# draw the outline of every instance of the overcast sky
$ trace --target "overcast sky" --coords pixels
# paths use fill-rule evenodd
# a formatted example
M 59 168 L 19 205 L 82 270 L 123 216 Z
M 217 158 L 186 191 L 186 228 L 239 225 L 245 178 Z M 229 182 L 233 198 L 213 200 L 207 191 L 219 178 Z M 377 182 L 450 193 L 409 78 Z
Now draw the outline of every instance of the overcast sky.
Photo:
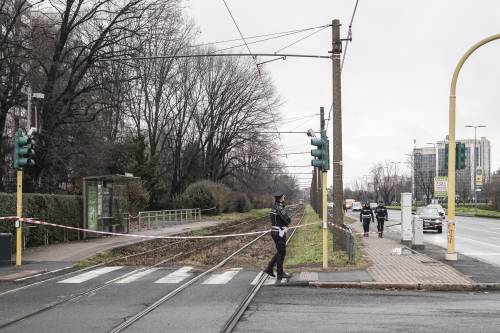
M 455 66 L 462 54 L 476 42 L 490 35 L 500 34 L 500 0 L 360 0 L 352 30 L 354 39 L 348 48 L 342 76 L 342 100 L 344 155 L 344 182 L 346 186 L 368 173 L 373 163 L 387 161 L 406 161 L 405 154 L 410 153 L 415 138 L 419 147 L 443 139 L 448 133 L 448 100 L 451 77 Z M 492 141 L 492 170 L 500 168 L 500 133 L 498 126 L 500 115 L 500 40 L 483 46 L 467 62 L 461 72 L 457 90 L 457 138 L 474 138 L 473 129 L 463 128 L 467 124 L 480 124 L 489 126 L 478 131 L 478 137 L 485 136 Z M 309 1 L 287 0 L 226 0 L 244 36 L 249 36 L 329 24 L 332 19 L 339 18 L 342 24 L 341 37 L 345 39 L 355 0 L 321 0 Z M 284 102 L 281 113 L 284 120 L 318 112 L 321 105 L 328 111 L 331 104 L 331 60 L 289 59 L 285 61 L 276 61 L 265 65 L 265 69 L 270 72 L 278 92 Z M 210 42 L 240 37 L 222 0 L 191 0 L 186 2 L 188 14 L 200 28 L 200 42 Z M 331 47 L 331 29 L 329 28 L 290 48 L 285 52 L 327 55 Z M 306 136 L 282 134 L 281 140 L 284 152 L 307 151 L 312 148 Z M 304 35 L 295 35 L 288 39 L 279 39 L 249 46 L 253 52 L 272 53 Z M 282 124 L 280 130 L 302 130 L 319 128 L 319 116 L 300 121 Z M 310 164 L 310 156 L 302 155 L 288 158 L 285 162 L 290 165 Z M 312 168 L 290 168 L 290 171 L 308 172 Z M 233 51 L 248 52 L 245 48 Z M 331 137 L 331 122 L 328 131 Z

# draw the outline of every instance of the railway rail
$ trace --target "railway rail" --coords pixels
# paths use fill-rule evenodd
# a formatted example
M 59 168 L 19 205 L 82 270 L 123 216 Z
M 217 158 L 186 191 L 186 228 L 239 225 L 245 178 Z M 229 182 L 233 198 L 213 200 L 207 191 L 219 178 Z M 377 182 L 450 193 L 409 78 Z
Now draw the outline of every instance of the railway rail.
M 93 294 L 111 285 L 115 282 L 128 276 L 160 266 L 187 256 L 208 247 L 216 245 L 220 240 L 212 240 L 201 242 L 194 242 L 198 246 L 192 246 L 187 249 L 182 249 L 173 254 L 150 265 L 129 272 L 106 282 L 85 290 L 79 293 L 64 298 L 4 323 L 0 324 L 0 329 L 6 328 L 22 321 L 63 305 Z M 255 237 L 216 265 L 205 271 L 159 299 L 142 311 L 111 330 L 111 332 L 120 332 L 150 312 L 163 303 L 205 276 L 223 266 L 235 256 L 245 250 L 267 234 L 263 233 Z M 193 243 L 192 240 L 185 239 L 181 240 L 173 240 L 152 249 L 115 258 L 102 263 L 56 276 L 0 293 L 0 297 L 4 295 L 12 293 L 32 287 L 41 285 L 46 282 L 81 273 L 96 268 L 118 262 L 124 262 L 128 260 L 147 255 L 176 246 Z M 242 225 L 249 225 L 245 229 L 250 229 L 256 227 L 248 223 L 262 220 L 265 216 L 248 220 L 230 225 L 223 229 L 229 229 L 241 228 Z M 264 221 L 267 222 L 262 227 L 268 228 L 267 214 Z M 221 232 L 220 227 L 216 232 Z

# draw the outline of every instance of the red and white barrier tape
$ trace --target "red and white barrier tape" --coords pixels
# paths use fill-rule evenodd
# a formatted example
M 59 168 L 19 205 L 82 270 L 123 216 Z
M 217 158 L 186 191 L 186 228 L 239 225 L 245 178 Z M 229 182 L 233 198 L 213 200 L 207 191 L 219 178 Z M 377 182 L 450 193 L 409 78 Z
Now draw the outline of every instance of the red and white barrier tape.
M 105 235 L 120 236 L 133 237 L 137 238 L 160 239 L 206 239 L 221 238 L 236 237 L 252 235 L 262 234 L 270 232 L 271 230 L 260 231 L 244 233 L 227 234 L 219 235 L 193 236 L 163 236 L 147 235 L 129 234 L 100 231 L 93 230 L 62 225 L 46 222 L 42 220 L 38 220 L 31 218 L 20 218 L 23 222 L 31 224 L 47 226 L 66 229 L 70 230 L 87 232 L 92 233 Z M 317 223 L 311 223 L 309 224 L 301 225 L 288 228 L 289 229 L 295 229 L 300 228 L 311 225 L 315 224 Z M 12 218 L 4 218 L 5 220 L 10 219 L 12 220 Z M 18 219 L 15 216 L 14 219 Z
M 0 220 L 16 220 L 19 218 L 16 216 L 9 216 L 5 217 L 0 217 Z

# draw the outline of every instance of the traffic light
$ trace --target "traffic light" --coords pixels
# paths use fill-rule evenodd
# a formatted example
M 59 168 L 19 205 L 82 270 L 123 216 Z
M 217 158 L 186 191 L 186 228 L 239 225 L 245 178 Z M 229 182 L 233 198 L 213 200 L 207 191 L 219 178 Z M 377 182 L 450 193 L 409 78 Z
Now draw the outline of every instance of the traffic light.
M 456 168 L 457 170 L 461 170 L 465 169 L 465 168 L 466 163 L 465 144 L 461 143 L 457 143 L 456 148 Z
M 316 157 L 314 160 L 311 160 L 311 165 L 325 171 L 329 170 L 329 142 L 328 138 L 326 134 L 326 130 L 321 130 L 321 138 L 311 138 L 311 144 L 319 148 L 315 149 L 311 149 L 311 156 Z
M 31 166 L 35 164 L 33 157 L 35 153 L 33 147 L 34 142 L 29 136 L 25 135 L 21 129 L 18 129 L 15 134 L 14 141 L 14 152 L 13 165 L 15 169 L 21 169 L 25 167 Z
M 455 167 L 456 165 L 456 170 L 461 170 L 465 169 L 466 163 L 466 156 L 465 151 L 466 153 L 466 147 L 464 143 L 456 142 L 456 162 Z M 448 164 L 449 148 L 448 144 L 446 144 L 445 149 L 445 169 L 448 169 Z

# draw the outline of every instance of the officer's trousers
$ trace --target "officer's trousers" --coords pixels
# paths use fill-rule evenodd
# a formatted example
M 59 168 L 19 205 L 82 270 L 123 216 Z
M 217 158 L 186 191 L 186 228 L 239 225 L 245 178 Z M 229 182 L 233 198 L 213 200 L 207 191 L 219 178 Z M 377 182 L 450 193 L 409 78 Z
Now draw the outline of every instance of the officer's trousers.
M 362 225 L 363 223 L 363 229 L 366 236 L 369 231 L 370 222 L 372 221 L 369 220 L 363 220 Z
M 384 226 L 385 218 L 377 218 L 377 229 L 379 233 L 379 235 L 383 235 L 382 234 L 384 230 Z
M 279 233 L 276 231 L 271 231 L 271 235 L 276 247 L 277 252 L 272 258 L 267 267 L 268 271 L 273 271 L 274 266 L 277 265 L 277 273 L 278 277 L 283 275 L 283 265 L 286 254 L 286 233 L 283 237 L 279 237 Z

